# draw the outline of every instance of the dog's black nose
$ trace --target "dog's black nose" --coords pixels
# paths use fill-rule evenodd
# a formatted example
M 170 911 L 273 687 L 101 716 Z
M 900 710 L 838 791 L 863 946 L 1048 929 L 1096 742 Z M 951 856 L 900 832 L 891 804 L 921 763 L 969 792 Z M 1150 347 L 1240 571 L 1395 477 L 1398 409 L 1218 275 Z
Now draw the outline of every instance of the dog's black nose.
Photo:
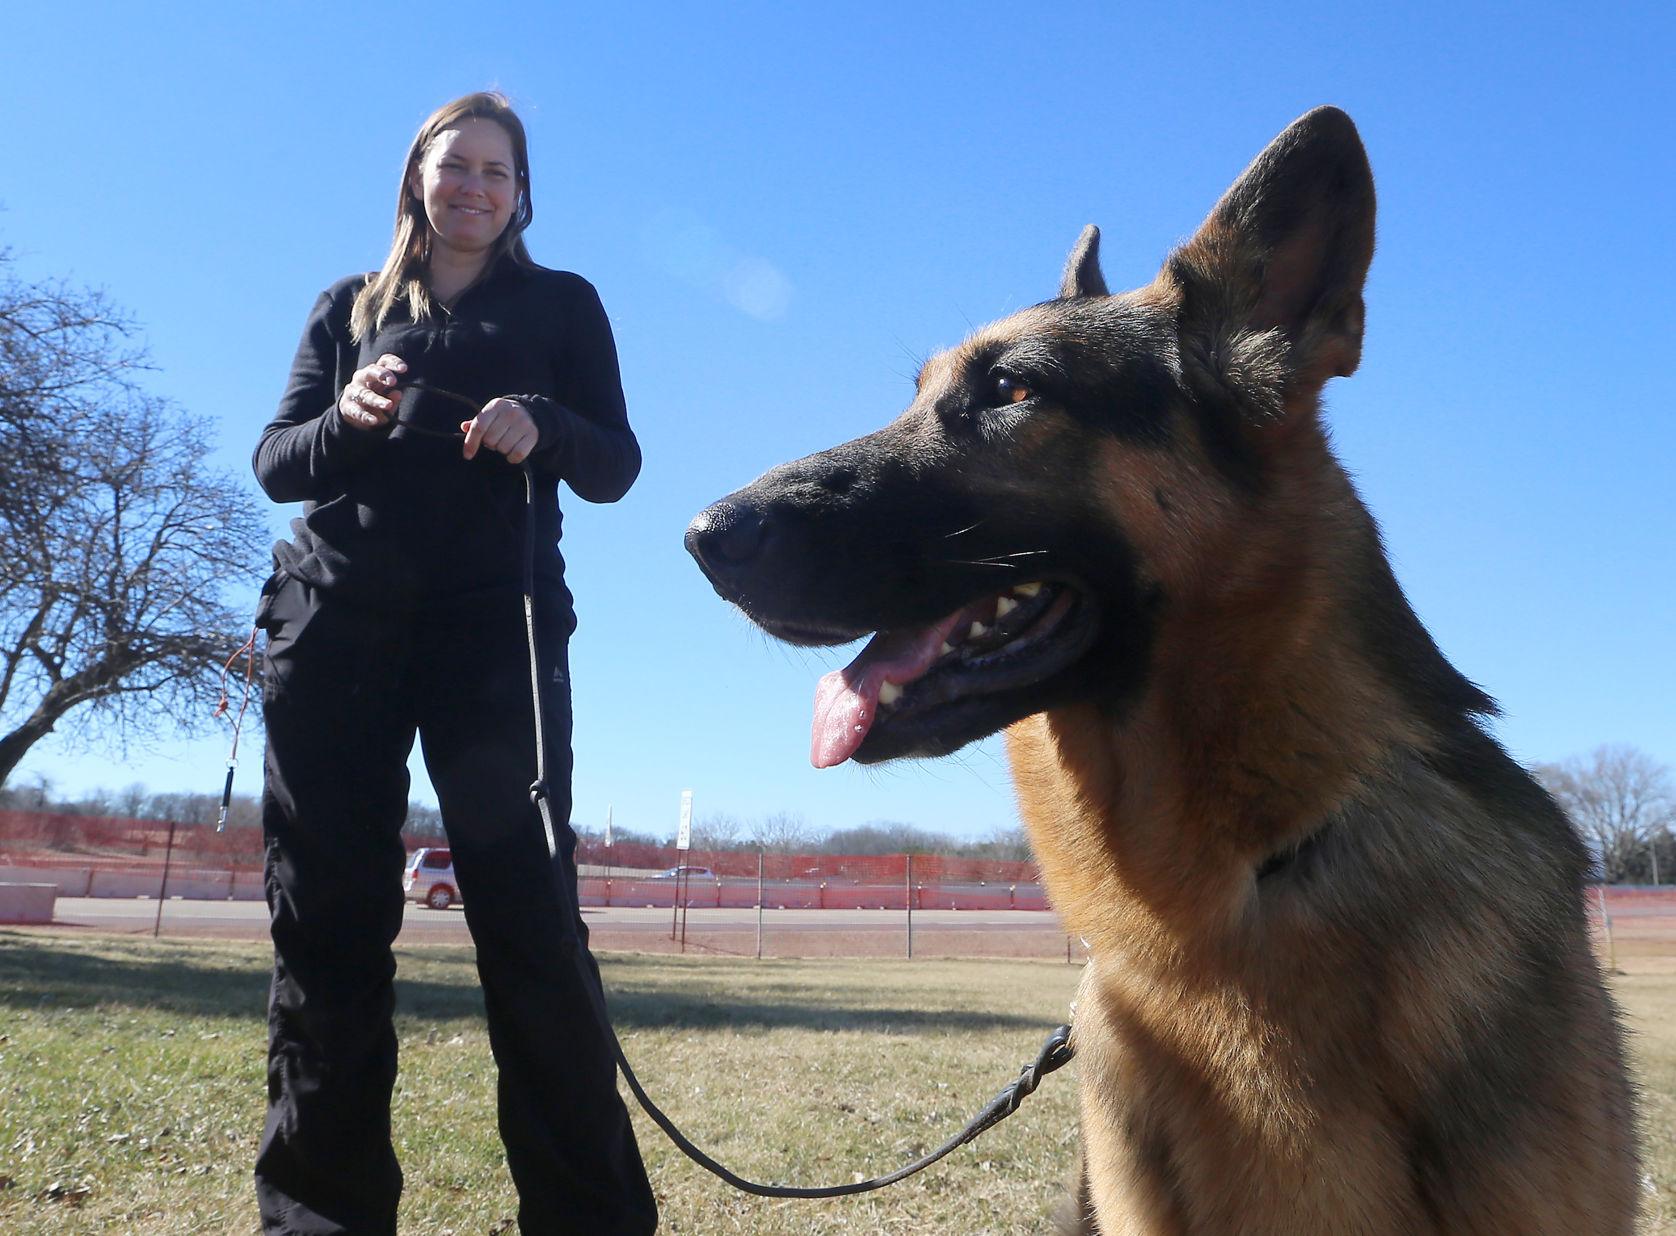
M 744 507 L 722 500 L 698 514 L 689 526 L 684 539 L 685 547 L 715 584 L 733 569 L 747 563 L 759 553 L 765 540 L 768 521 L 759 508 Z

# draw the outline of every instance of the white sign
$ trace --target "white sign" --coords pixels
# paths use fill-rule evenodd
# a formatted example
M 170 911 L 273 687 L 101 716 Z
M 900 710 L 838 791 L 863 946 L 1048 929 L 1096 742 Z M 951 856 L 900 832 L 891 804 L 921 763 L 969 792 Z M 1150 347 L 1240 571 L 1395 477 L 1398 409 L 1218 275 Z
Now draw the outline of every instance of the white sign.
M 682 790 L 679 826 L 676 845 L 678 851 L 690 851 L 693 790 Z

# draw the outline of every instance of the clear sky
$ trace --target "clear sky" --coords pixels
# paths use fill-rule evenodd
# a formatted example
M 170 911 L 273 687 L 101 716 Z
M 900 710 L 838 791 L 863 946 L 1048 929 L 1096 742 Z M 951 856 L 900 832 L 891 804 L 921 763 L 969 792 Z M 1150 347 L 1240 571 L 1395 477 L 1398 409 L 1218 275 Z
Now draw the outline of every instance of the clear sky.
M 796 812 L 821 831 L 884 819 L 978 837 L 1015 822 L 1000 740 L 937 763 L 813 771 L 806 756 L 814 681 L 847 657 L 774 646 L 716 598 L 681 548 L 683 528 L 698 509 L 774 464 L 876 428 L 907 404 L 918 363 L 975 326 L 1050 296 L 1080 226 L 1101 225 L 1106 278 L 1115 289 L 1142 284 L 1269 138 L 1315 104 L 1337 103 L 1358 122 L 1379 184 L 1380 218 L 1362 370 L 1327 389 L 1337 445 L 1384 528 L 1400 580 L 1446 653 L 1505 706 L 1498 733 L 1521 760 L 1551 760 L 1620 740 L 1676 765 L 1676 418 L 1672 418 L 1676 11 L 1670 4 L 851 4 L 91 4 L 13 5 L 0 38 L 0 234 L 23 272 L 102 286 L 144 324 L 157 367 L 149 385 L 215 425 L 226 466 L 248 479 L 248 451 L 277 401 L 304 317 L 321 287 L 383 260 L 403 153 L 422 118 L 449 97 L 490 86 L 509 92 L 531 131 L 535 258 L 592 279 L 610 311 L 646 468 L 632 494 L 609 508 L 567 497 L 565 551 L 582 624 L 572 648 L 577 719 L 576 821 L 673 833 L 682 788 L 694 789 L 697 815 Z M 118 752 L 42 743 L 20 768 L 65 792 L 142 781 L 155 790 L 220 790 L 225 737 Z M 237 788 L 257 790 L 260 761 L 246 756 Z

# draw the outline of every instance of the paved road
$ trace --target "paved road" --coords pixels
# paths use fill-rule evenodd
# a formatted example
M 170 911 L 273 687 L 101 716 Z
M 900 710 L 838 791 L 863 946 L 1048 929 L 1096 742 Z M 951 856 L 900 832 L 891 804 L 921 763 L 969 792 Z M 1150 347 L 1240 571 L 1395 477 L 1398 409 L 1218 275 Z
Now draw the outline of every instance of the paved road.
M 261 940 L 267 937 L 267 908 L 259 901 L 170 900 L 163 905 L 161 932 L 165 936 Z M 860 910 L 768 910 L 763 913 L 764 933 L 904 935 L 906 917 L 902 911 Z M 151 899 L 58 898 L 53 928 L 73 928 L 123 934 L 150 934 L 156 920 L 158 903 Z M 1034 937 L 1060 939 L 1063 934 L 1053 914 L 1037 911 L 916 911 L 913 917 L 915 932 L 1023 933 Z M 583 909 L 585 919 L 598 947 L 634 947 L 668 937 L 673 922 L 670 909 L 613 907 Z M 463 910 L 434 911 L 409 903 L 398 942 L 404 944 L 469 944 Z M 756 909 L 690 909 L 686 925 L 689 938 L 719 934 L 735 937 L 756 932 Z

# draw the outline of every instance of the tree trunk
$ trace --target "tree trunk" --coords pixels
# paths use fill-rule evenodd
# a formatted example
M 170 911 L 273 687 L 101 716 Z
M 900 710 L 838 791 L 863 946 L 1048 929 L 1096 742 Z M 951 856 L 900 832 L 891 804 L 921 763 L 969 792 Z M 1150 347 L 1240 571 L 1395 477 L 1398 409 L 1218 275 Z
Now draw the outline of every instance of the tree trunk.
M 4 787 L 15 768 L 35 743 L 53 731 L 58 715 L 46 715 L 40 708 L 23 723 L 0 739 L 0 788 Z

